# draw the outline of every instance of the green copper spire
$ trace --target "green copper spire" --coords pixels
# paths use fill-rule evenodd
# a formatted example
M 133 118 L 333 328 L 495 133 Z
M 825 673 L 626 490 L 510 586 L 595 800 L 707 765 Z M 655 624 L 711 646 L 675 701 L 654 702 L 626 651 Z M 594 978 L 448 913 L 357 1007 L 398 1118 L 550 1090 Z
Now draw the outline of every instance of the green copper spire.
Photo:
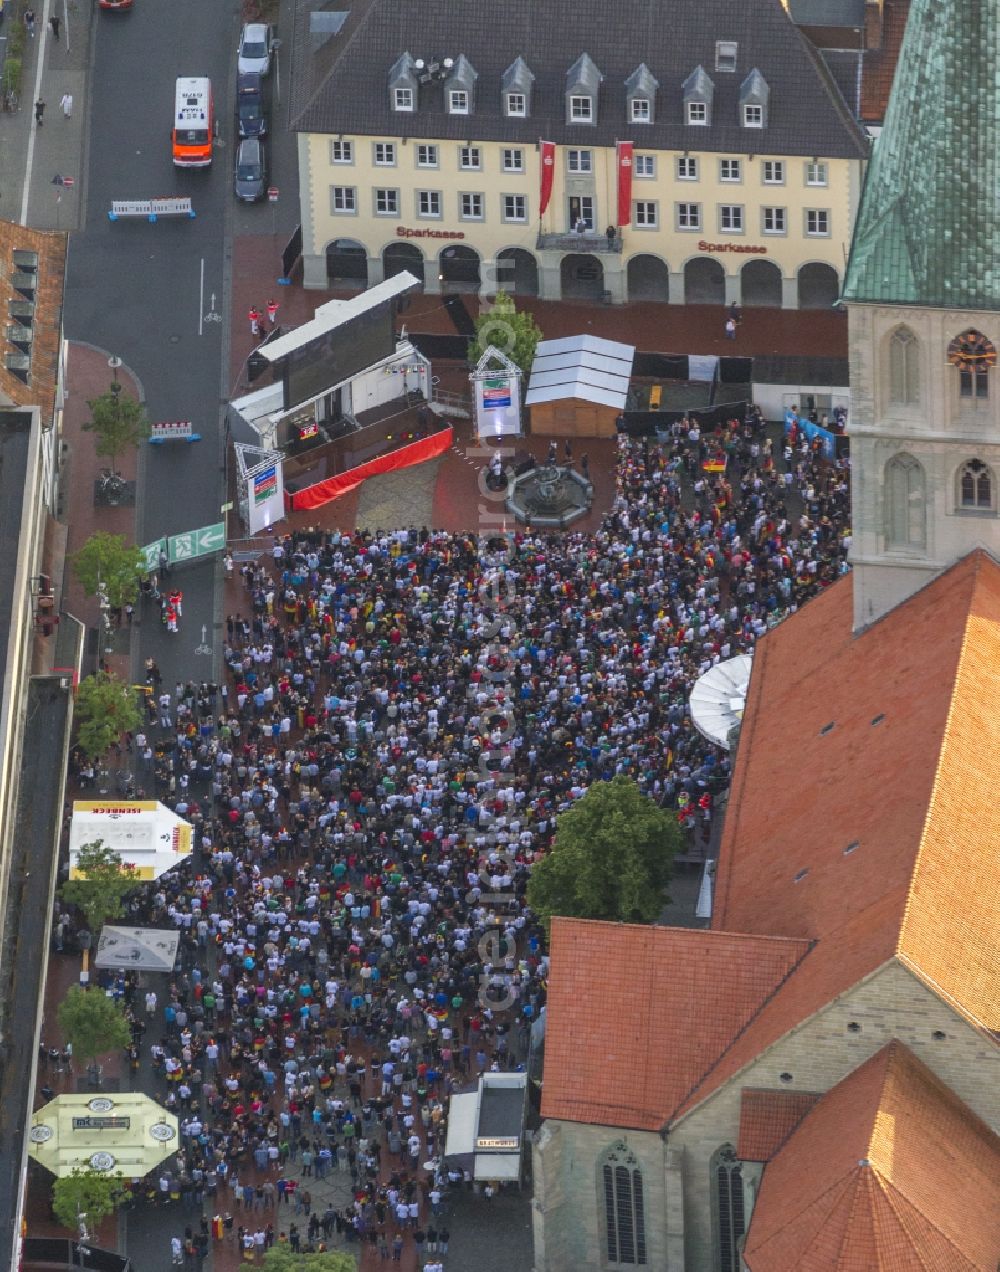
M 876 142 L 861 201 L 844 290 L 846 300 L 1000 311 L 1000 0 L 913 0 L 882 134 Z

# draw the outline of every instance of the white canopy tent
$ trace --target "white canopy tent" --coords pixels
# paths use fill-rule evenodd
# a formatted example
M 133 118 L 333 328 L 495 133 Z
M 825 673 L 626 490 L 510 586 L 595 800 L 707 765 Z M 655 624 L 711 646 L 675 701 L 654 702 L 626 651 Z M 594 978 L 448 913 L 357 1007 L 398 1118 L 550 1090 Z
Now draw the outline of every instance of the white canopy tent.
M 180 936 L 179 931 L 106 925 L 101 930 L 95 962 L 97 968 L 130 969 L 154 972 L 171 972 L 174 967 Z
M 752 666 L 752 655 L 741 654 L 715 665 L 699 677 L 692 689 L 689 700 L 692 721 L 702 736 L 726 750 L 730 750 L 730 736 L 734 727 L 738 726 L 742 719 Z
M 158 878 L 192 852 L 192 826 L 169 809 L 156 801 L 74 801 L 70 833 L 69 855 L 71 880 L 81 878 L 77 866 L 81 847 L 100 840 L 126 864 L 134 866 L 140 879 L 146 881 Z
M 536 348 L 525 404 L 531 405 L 571 398 L 596 403 L 620 411 L 625 409 L 635 350 L 633 346 L 588 335 L 578 335 L 539 343 Z

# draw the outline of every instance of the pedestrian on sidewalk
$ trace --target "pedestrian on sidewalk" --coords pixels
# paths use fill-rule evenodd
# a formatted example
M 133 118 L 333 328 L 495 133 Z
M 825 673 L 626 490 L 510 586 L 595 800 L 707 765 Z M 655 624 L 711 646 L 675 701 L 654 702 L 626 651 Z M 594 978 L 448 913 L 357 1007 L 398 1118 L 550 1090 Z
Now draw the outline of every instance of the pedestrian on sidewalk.
M 61 18 L 57 15 L 53 14 L 48 21 L 53 34 L 54 40 L 59 41 Z
M 43 116 L 45 109 L 45 101 L 40 97 L 35 104 L 35 121 L 38 126 L 41 126 L 43 122 Z
M 268 324 L 272 329 L 276 324 L 276 319 L 279 308 L 278 303 L 271 299 L 266 303 L 266 309 Z
M 63 111 L 64 118 L 70 118 L 72 114 L 73 104 L 73 96 L 69 93 L 64 93 L 60 101 L 60 105 Z
M 250 324 L 251 335 L 255 338 L 259 337 L 260 333 L 260 320 L 261 316 L 255 305 L 250 308 L 248 315 L 248 319 Z
M 172 1265 L 179 1266 L 183 1264 L 183 1246 L 182 1239 L 178 1236 L 171 1237 L 171 1259 Z
M 29 37 L 33 39 L 35 34 L 35 14 L 33 9 L 29 7 L 24 12 L 23 18 Z

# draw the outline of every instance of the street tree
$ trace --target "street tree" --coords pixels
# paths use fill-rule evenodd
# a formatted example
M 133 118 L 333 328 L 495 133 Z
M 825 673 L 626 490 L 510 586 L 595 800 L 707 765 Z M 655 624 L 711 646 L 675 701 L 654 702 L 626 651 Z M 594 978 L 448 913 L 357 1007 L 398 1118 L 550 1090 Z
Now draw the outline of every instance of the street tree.
M 74 572 L 88 596 L 99 595 L 100 585 L 104 587 L 110 606 L 117 608 L 135 600 L 138 594 L 140 579 L 146 568 L 143 554 L 139 548 L 127 542 L 125 536 L 99 531 L 91 535 L 73 557 Z
M 357 1272 L 357 1261 L 354 1255 L 341 1251 L 315 1252 L 295 1254 L 287 1245 L 275 1246 L 266 1252 L 262 1265 L 262 1272 Z
M 150 436 L 151 428 L 144 406 L 135 398 L 121 391 L 121 385 L 114 385 L 112 389 L 88 402 L 92 418 L 83 425 L 84 430 L 95 433 L 95 447 L 97 456 L 109 458 L 112 473 L 116 474 L 116 460 L 127 448 L 138 446 L 141 441 Z
M 100 989 L 85 989 L 75 985 L 70 988 L 60 1004 L 57 1013 L 59 1026 L 63 1034 L 72 1045 L 74 1057 L 90 1063 L 98 1057 L 127 1047 L 131 1040 L 130 1028 L 122 1007 L 118 1001 L 108 996 Z
M 532 869 L 528 889 L 528 904 L 547 924 L 553 915 L 641 923 L 655 922 L 669 898 L 666 891 L 674 855 L 681 846 L 681 833 L 674 817 L 642 793 L 633 779 L 618 775 L 610 781 L 596 782 L 573 806 L 558 817 L 551 849 Z
M 90 759 L 97 759 L 126 732 L 138 731 L 143 719 L 134 689 L 108 673 L 100 672 L 82 679 L 77 689 L 74 713 L 78 726 L 77 742 L 82 752 Z
M 114 1213 L 124 1199 L 125 1193 L 120 1175 L 76 1168 L 71 1175 L 56 1179 L 53 1185 L 52 1209 L 58 1224 L 78 1234 L 82 1223 L 91 1233 L 107 1215 Z
M 471 361 L 477 361 L 490 345 L 497 348 L 519 366 L 522 372 L 522 388 L 526 388 L 537 345 L 542 338 L 542 333 L 531 314 L 517 309 L 513 297 L 502 291 L 498 291 L 493 304 L 478 315 L 474 321 L 476 335 L 470 351 Z
M 135 866 L 125 862 L 99 838 L 94 842 L 82 845 L 77 858 L 76 872 L 85 877 L 69 880 L 62 885 L 60 892 L 63 899 L 77 906 L 84 914 L 89 929 L 96 933 L 105 922 L 119 918 L 123 913 L 123 898 L 139 884 L 139 872 Z

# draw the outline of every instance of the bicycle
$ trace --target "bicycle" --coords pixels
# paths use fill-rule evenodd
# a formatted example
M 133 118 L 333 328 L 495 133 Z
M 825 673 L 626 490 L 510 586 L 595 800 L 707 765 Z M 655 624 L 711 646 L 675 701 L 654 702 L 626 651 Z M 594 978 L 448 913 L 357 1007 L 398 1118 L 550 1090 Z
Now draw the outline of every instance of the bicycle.
M 5 113 L 13 113 L 19 110 L 20 103 L 20 99 L 18 91 L 14 89 L 7 89 L 3 91 L 2 102 L 2 108 Z

